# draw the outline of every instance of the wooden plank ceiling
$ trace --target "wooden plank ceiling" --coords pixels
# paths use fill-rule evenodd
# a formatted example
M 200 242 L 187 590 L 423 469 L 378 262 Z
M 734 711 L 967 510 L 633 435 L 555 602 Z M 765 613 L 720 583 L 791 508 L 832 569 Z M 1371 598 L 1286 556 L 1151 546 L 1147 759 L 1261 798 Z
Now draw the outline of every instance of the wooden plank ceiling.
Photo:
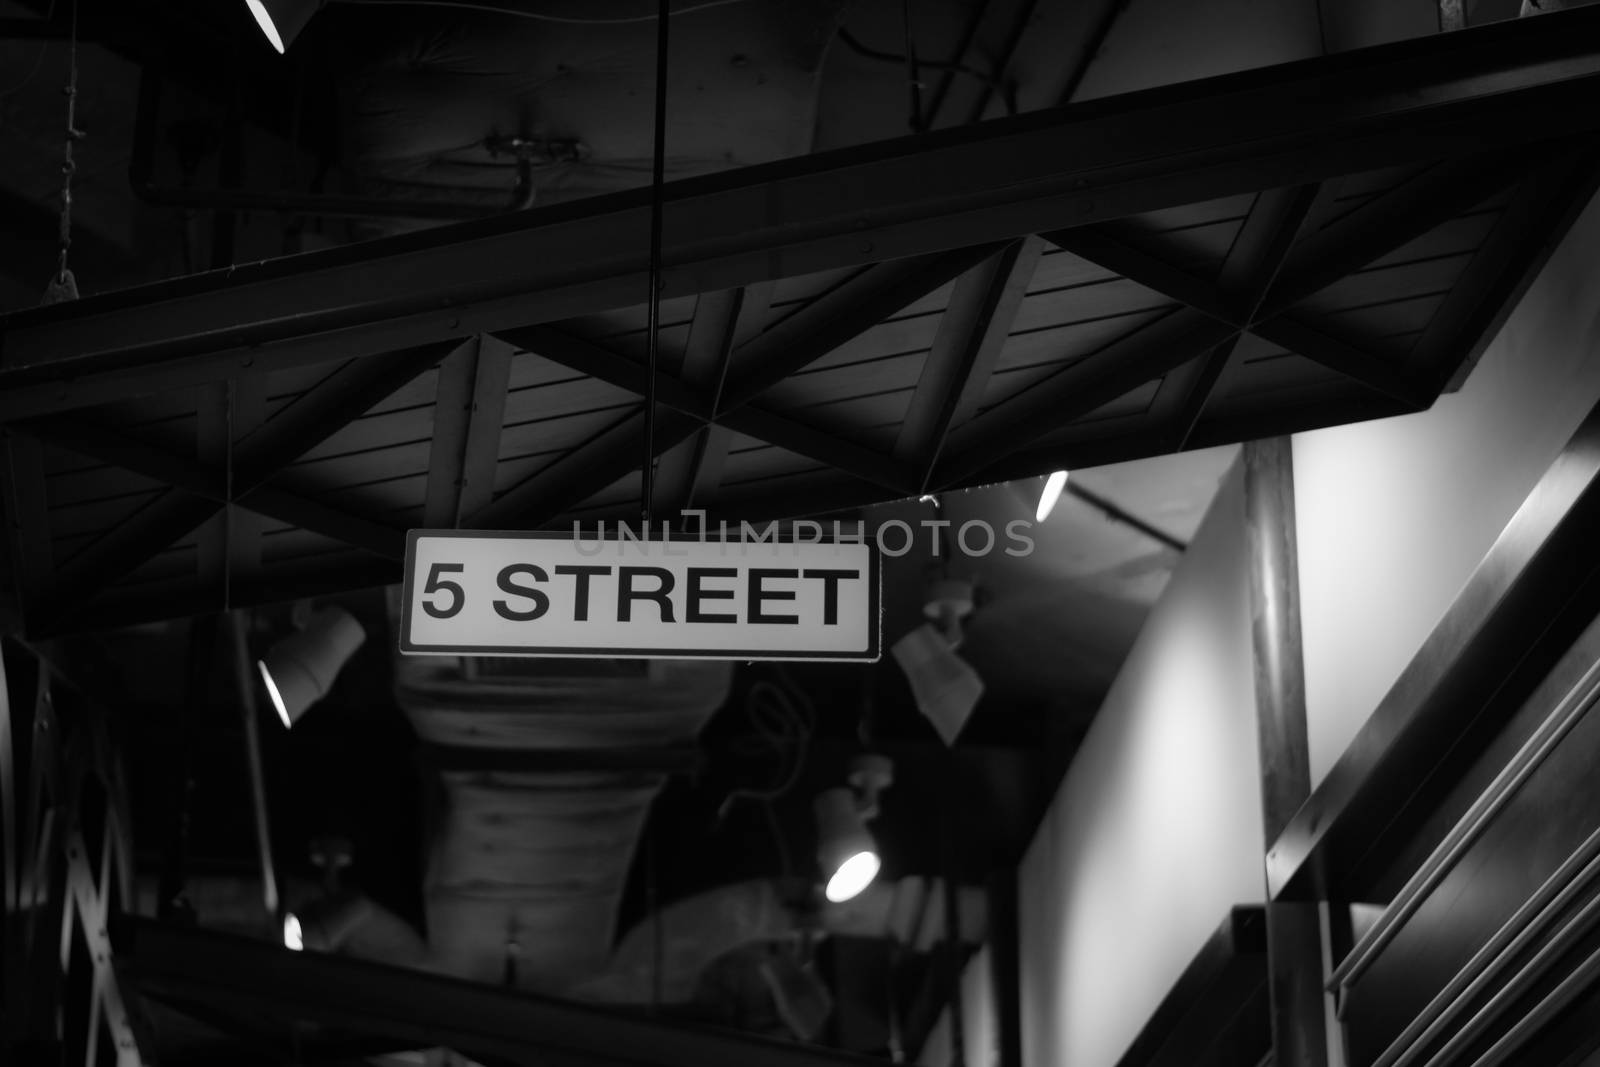
M 739 520 L 823 513 L 899 497 L 1424 409 L 1463 375 L 1549 248 L 1595 187 L 1593 136 L 1585 130 L 1515 150 L 1434 152 L 1429 158 L 1178 203 L 1090 223 L 874 262 L 873 255 L 819 272 L 771 276 L 664 300 L 654 442 L 657 516 L 696 506 Z M 135 378 L 119 399 L 55 403 L 31 377 L 8 408 L 6 505 L 13 581 L 32 633 L 91 627 L 396 581 L 407 527 L 548 528 L 640 515 L 646 308 L 614 298 L 576 318 L 531 311 L 520 322 L 342 360 L 237 361 L 212 375 Z

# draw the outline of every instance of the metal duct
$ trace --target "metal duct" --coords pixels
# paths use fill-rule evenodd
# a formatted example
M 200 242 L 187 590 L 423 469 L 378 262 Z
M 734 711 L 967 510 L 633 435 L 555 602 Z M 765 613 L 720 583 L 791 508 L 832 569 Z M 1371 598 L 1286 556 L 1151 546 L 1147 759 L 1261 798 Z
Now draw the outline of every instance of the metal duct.
M 432 829 L 424 897 L 432 962 L 446 974 L 553 993 L 605 969 L 610 956 L 621 895 L 648 809 L 673 766 L 728 695 L 733 665 L 721 662 L 488 659 L 401 656 L 395 659 L 396 696 L 438 769 L 440 813 Z

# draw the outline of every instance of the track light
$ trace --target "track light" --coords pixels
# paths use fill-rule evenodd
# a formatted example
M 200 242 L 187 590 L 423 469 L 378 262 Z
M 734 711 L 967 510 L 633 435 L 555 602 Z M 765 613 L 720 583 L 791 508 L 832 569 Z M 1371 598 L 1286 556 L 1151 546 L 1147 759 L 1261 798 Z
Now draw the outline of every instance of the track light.
M 246 0 L 246 4 L 261 30 L 278 54 L 284 54 L 307 24 L 327 0 Z
M 1065 488 L 1069 477 L 1069 472 L 1059 469 L 1048 476 L 1036 509 L 1036 522 L 1042 523 L 1047 519 Z
M 946 744 L 952 746 L 986 690 L 981 676 L 955 652 L 963 640 L 962 620 L 973 612 L 973 588 L 969 582 L 946 578 L 930 586 L 924 608 L 928 621 L 905 635 L 890 650 L 909 682 L 917 708 L 928 718 Z
M 930 721 L 946 744 L 953 744 L 984 692 L 984 683 L 975 670 L 957 654 L 944 634 L 932 624 L 923 624 L 906 635 L 892 647 L 892 654 L 908 679 L 917 707 Z
M 893 763 L 883 756 L 863 755 L 855 759 L 850 777 L 850 786 L 830 789 L 819 794 L 814 802 L 818 839 L 818 858 L 825 880 L 824 894 L 829 902 L 838 903 L 849 900 L 860 894 L 877 877 L 881 864 L 875 841 L 865 823 L 878 815 L 878 797 L 893 781 Z
M 314 613 L 303 629 L 279 642 L 256 664 L 276 712 L 286 728 L 291 727 L 312 706 L 327 694 L 345 664 L 365 640 L 365 633 L 359 622 L 343 608 L 327 607 Z
M 867 828 L 853 791 L 847 787 L 838 787 L 819 794 L 814 802 L 819 841 L 819 862 L 825 878 L 825 896 L 831 902 L 843 902 L 856 896 L 874 880 L 881 866 L 875 842 Z

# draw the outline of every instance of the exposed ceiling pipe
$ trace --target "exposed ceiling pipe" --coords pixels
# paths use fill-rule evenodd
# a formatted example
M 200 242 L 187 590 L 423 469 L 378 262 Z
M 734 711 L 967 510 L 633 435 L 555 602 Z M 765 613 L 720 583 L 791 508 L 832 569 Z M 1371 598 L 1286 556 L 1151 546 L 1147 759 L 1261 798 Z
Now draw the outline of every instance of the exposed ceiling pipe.
M 1083 487 L 1078 480 L 1068 480 L 1064 487 L 1067 492 L 1104 514 L 1109 520 L 1123 524 L 1168 548 L 1179 553 L 1185 552 L 1188 546 L 1186 542 L 1121 507 L 1111 500 Z

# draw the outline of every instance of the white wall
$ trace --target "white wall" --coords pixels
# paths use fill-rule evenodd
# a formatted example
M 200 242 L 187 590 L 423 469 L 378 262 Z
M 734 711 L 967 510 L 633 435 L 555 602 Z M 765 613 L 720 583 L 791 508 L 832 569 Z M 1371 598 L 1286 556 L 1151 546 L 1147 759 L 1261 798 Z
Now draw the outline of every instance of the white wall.
M 1235 904 L 1262 900 L 1264 882 L 1241 471 L 1236 466 L 1225 479 L 1205 520 L 1118 676 L 1020 868 L 1023 1057 L 1025 1064 L 1111 1067 L 1201 946 Z
M 1311 762 L 1314 782 L 1321 780 L 1427 637 L 1527 494 L 1600 394 L 1600 212 L 1596 200 L 1572 229 L 1461 389 L 1421 414 L 1297 435 L 1294 444 L 1302 615 Z

